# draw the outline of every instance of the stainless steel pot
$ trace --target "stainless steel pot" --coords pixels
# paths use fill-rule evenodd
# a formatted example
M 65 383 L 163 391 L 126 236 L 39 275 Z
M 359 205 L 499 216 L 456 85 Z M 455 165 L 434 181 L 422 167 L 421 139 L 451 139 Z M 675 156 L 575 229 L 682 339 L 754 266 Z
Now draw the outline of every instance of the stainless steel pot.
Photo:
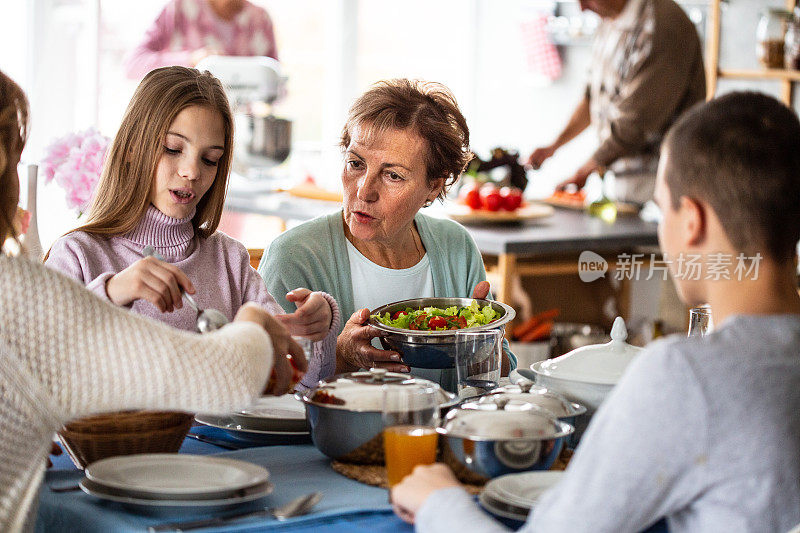
M 412 367 L 433 369 L 454 368 L 455 364 L 456 338 L 456 331 L 480 331 L 502 328 L 516 316 L 513 308 L 501 302 L 490 300 L 477 299 L 481 308 L 489 304 L 500 316 L 490 324 L 457 330 L 437 331 L 422 331 L 397 328 L 385 325 L 371 317 L 369 321 L 370 325 L 386 334 L 379 338 L 384 348 L 396 351 L 402 356 L 404 363 Z M 426 307 L 446 308 L 451 306 L 468 307 L 474 299 L 468 298 L 438 297 L 418 298 L 390 303 L 373 310 L 373 315 L 381 315 L 387 312 L 391 315 L 406 308 L 419 309 Z
M 547 470 L 551 468 L 563 448 L 565 437 L 574 431 L 573 426 L 558 420 L 548 412 L 534 406 L 526 410 L 507 411 L 500 406 L 494 410 L 466 405 L 461 409 L 455 409 L 449 412 L 443 427 L 438 430 L 442 437 L 443 460 L 455 470 L 460 479 L 468 478 L 464 471 L 472 475 L 475 482 L 484 481 L 502 475 L 533 470 Z
M 514 385 L 509 385 L 499 388 L 480 398 L 477 403 L 482 405 L 495 406 L 501 402 L 506 410 L 523 409 L 530 404 L 535 405 L 547 411 L 560 420 L 574 425 L 574 419 L 587 411 L 586 407 L 577 403 L 571 402 L 557 392 L 541 387 L 534 386 L 530 381 Z
M 383 385 L 410 386 L 423 384 L 438 389 L 442 397 L 440 408 L 448 408 L 459 400 L 456 395 L 443 390 L 433 382 L 412 377 L 407 374 L 386 372 L 384 368 L 345 374 L 320 382 L 316 388 L 294 395 L 305 404 L 307 417 L 311 428 L 311 437 L 316 447 L 328 457 L 345 462 L 360 464 L 384 464 L 382 432 L 384 427 L 382 416 Z M 324 402 L 326 395 L 344 402 L 340 405 Z
M 557 322 L 553 324 L 550 339 L 550 358 L 558 357 L 573 350 L 583 346 L 608 342 L 610 338 L 601 327 L 595 325 L 578 323 L 563 323 Z
M 270 167 L 281 163 L 289 156 L 291 149 L 291 141 L 292 121 L 271 115 L 261 116 L 249 114 L 237 116 L 237 136 L 240 147 L 240 156 L 250 166 Z

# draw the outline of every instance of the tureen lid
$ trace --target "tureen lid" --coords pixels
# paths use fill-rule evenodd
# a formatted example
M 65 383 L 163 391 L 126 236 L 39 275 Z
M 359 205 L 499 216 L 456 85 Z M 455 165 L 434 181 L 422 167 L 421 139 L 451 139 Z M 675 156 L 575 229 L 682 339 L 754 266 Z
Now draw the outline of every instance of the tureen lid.
M 581 347 L 559 357 L 535 363 L 531 367 L 534 372 L 547 376 L 568 380 L 596 384 L 616 385 L 630 362 L 643 349 L 626 343 L 627 331 L 624 321 L 621 317 L 616 317 L 611 332 L 611 342 L 604 344 L 598 344 Z
M 524 385 L 513 385 L 504 387 L 483 397 L 476 403 L 484 408 L 496 409 L 499 401 L 504 403 L 504 410 L 527 410 L 531 404 L 547 411 L 557 418 L 562 418 L 576 416 L 582 414 L 586 411 L 585 407 L 569 401 L 561 395 L 542 387 L 534 387 L 529 383 Z
M 488 409 L 474 406 L 451 410 L 447 415 L 444 424 L 438 431 L 443 434 L 477 441 L 492 440 L 506 441 L 511 440 L 542 440 L 562 437 L 574 432 L 574 427 L 558 420 L 548 412 L 530 405 L 528 409 L 518 410 L 506 410 L 501 407 L 494 409 Z

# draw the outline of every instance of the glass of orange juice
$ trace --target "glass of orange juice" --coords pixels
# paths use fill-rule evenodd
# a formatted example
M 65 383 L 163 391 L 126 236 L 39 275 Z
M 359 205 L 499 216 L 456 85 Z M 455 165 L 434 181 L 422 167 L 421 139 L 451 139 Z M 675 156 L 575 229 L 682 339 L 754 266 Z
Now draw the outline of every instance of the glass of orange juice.
M 390 487 L 394 486 L 413 470 L 416 465 L 435 463 L 438 437 L 436 429 L 439 419 L 439 407 L 440 395 L 437 388 L 428 384 L 406 383 L 385 385 L 383 389 L 383 409 L 382 413 L 384 425 L 383 437 L 388 481 Z

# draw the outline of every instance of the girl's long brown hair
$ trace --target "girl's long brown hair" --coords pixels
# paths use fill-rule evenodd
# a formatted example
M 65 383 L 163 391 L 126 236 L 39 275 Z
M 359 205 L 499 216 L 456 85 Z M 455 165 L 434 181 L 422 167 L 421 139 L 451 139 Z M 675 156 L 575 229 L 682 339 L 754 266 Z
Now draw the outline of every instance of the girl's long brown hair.
M 73 230 L 108 236 L 124 234 L 133 229 L 147 210 L 158 162 L 163 152 L 163 142 L 170 125 L 182 110 L 191 106 L 201 106 L 217 110 L 223 118 L 225 135 L 223 156 L 219 159 L 216 177 L 211 187 L 198 204 L 192 223 L 196 235 L 207 237 L 216 232 L 222 213 L 233 150 L 233 119 L 229 104 L 221 83 L 207 71 L 203 72 L 190 68 L 172 66 L 156 69 L 147 74 L 137 88 L 124 115 L 118 132 L 109 150 L 96 193 L 89 210 L 87 223 Z
M 4 73 L 0 70 L 0 246 L 7 237 L 16 237 L 13 222 L 19 197 L 19 185 L 16 167 L 26 142 L 28 131 L 28 101 L 22 89 Z

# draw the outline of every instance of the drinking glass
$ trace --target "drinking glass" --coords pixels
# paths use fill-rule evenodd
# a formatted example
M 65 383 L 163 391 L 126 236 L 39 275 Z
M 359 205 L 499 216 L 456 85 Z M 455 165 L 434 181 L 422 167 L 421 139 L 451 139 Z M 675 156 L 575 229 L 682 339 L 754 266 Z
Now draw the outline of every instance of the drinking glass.
M 464 398 L 482 395 L 498 387 L 500 377 L 503 335 L 500 329 L 475 332 L 456 332 L 456 343 L 455 360 L 457 373 L 459 397 Z
M 418 465 L 435 463 L 438 437 L 436 429 L 439 419 L 439 410 L 440 394 L 438 388 L 430 384 L 416 384 L 388 384 L 383 387 L 383 406 L 382 415 L 384 426 L 383 435 L 388 484 L 390 488 L 398 483 Z
M 698 336 L 705 336 L 713 330 L 713 324 L 711 310 L 710 306 L 708 304 L 696 307 L 690 309 L 690 314 L 688 334 L 689 337 Z
M 295 340 L 303 350 L 305 356 L 308 362 L 310 358 L 313 353 L 313 347 L 314 341 L 306 337 L 300 336 L 292 336 L 293 340 Z

